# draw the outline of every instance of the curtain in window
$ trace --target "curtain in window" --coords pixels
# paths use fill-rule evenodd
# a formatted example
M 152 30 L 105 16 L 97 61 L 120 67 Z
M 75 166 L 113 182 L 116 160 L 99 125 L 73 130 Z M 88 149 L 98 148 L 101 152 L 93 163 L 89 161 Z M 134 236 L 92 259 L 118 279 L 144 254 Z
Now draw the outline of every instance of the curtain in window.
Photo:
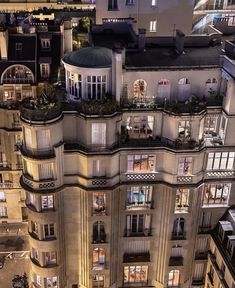
M 37 138 L 37 148 L 40 149 L 46 149 L 50 147 L 50 131 L 48 130 L 40 130 L 36 132 Z
M 106 145 L 106 123 L 92 123 L 92 144 L 97 145 Z
M 42 180 L 47 179 L 51 179 L 53 178 L 52 163 L 47 163 L 43 164 L 39 164 L 39 179 Z

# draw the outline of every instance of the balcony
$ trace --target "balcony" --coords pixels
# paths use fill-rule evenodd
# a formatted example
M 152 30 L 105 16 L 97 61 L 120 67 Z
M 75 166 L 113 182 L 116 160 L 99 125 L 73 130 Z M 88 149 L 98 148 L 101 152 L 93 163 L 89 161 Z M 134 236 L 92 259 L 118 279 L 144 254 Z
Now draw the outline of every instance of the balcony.
M 199 226 L 198 233 L 201 234 L 209 234 L 211 232 L 212 226 L 210 225 L 206 225 L 208 226 Z
M 152 209 L 153 205 L 153 201 L 139 202 L 128 202 L 127 200 L 126 205 L 126 209 L 129 210 L 139 210 Z
M 101 243 L 106 243 L 106 234 L 105 233 L 101 233 L 99 234 L 93 235 L 93 239 L 92 243 L 94 244 Z
M 183 257 L 181 256 L 173 257 L 172 255 L 169 260 L 169 266 L 183 266 Z
M 126 229 L 125 233 L 125 237 L 145 237 L 152 236 L 152 229 L 144 229 L 144 231 L 138 232 L 134 232 L 129 229 Z
M 172 235 L 171 240 L 186 240 L 186 232 L 178 233 L 173 232 Z
M 125 253 L 123 257 L 123 262 L 126 263 L 143 262 L 150 262 L 150 253 L 148 252 L 144 253 Z
M 195 260 L 207 260 L 208 258 L 208 251 L 204 251 L 202 252 L 196 252 L 195 255 Z
M 205 283 L 204 278 L 200 279 L 192 279 L 192 286 L 203 286 L 203 288 Z

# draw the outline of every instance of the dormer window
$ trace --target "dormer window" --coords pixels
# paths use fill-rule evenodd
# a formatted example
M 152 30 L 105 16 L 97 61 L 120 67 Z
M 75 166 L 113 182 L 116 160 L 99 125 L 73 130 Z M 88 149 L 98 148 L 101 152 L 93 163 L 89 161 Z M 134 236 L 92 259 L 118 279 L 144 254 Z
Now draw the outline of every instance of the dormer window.
M 233 228 L 230 222 L 228 221 L 219 221 L 219 237 L 221 241 L 224 241 L 225 240 L 225 236 L 231 237 L 227 235 L 231 235 L 233 232 Z M 234 237 L 233 235 L 232 237 Z
M 41 41 L 41 48 L 44 49 L 50 49 L 51 47 L 51 40 L 48 38 L 42 38 Z
M 22 51 L 22 47 L 23 47 L 22 43 L 15 43 L 15 50 L 18 51 Z

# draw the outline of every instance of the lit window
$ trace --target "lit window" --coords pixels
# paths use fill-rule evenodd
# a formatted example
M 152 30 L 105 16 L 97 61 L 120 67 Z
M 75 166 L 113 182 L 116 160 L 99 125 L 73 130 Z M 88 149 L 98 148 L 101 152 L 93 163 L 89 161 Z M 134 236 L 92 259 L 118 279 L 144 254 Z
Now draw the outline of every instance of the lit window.
M 191 86 L 190 82 L 187 78 L 183 78 L 179 80 L 178 85 L 179 83 L 178 88 L 178 97 L 180 101 L 186 101 L 191 95 Z
M 54 206 L 54 200 L 52 195 L 49 195 L 45 196 L 41 196 L 41 201 L 42 209 L 52 209 Z
M 39 164 L 39 178 L 40 180 L 53 179 L 53 163 L 42 163 L 44 164 Z
M 151 21 L 150 22 L 150 32 L 156 32 L 157 25 L 157 21 L 155 20 Z
M 55 233 L 54 224 L 44 224 L 43 227 L 44 233 L 44 237 L 45 239 L 50 238 L 51 238 L 55 237 Z
M 32 233 L 36 235 L 37 237 L 38 233 L 38 228 L 39 228 L 37 223 L 32 221 L 31 220 L 31 225 Z
M 46 63 L 42 63 L 41 65 L 40 63 L 40 73 L 42 78 L 48 78 L 50 75 L 50 64 Z
M 38 150 L 43 149 L 41 150 L 45 149 L 49 149 L 51 147 L 50 142 L 50 131 L 49 129 L 45 130 L 45 129 L 43 130 L 37 130 L 36 132 L 37 144 L 37 148 Z
M 131 116 L 127 118 L 127 123 L 126 128 L 128 132 L 129 137 L 133 139 L 145 138 L 149 138 L 153 136 L 153 127 L 154 117 L 152 116 Z
M 181 157 L 183 158 L 179 158 L 178 167 L 178 175 L 192 175 L 192 157 Z
M 92 123 L 92 135 L 91 140 L 93 145 L 106 145 L 106 123 Z
M 49 288 L 58 288 L 58 277 L 56 276 L 52 277 L 47 277 L 46 280 L 46 286 L 44 287 Z
M 209 153 L 208 158 L 206 170 L 233 170 L 234 168 L 234 164 L 235 152 L 217 152 L 213 153 Z
M 49 251 L 51 252 L 47 252 L 43 253 L 44 257 L 45 265 L 48 266 L 46 265 L 56 264 L 57 262 L 57 256 L 56 251 Z
M 21 65 L 13 65 L 8 68 L 3 72 L 2 79 L 4 84 L 10 83 L 11 84 L 15 84 L 19 83 L 20 84 L 29 83 L 33 83 L 34 79 L 34 78 L 33 74 L 31 70 L 25 66 Z
M 142 265 L 144 266 L 125 266 L 124 269 L 124 283 L 147 283 L 148 277 L 148 266 L 146 265 Z
M 40 286 L 42 285 L 41 277 L 38 275 L 36 275 L 35 279 L 36 277 L 36 284 Z
M 231 184 L 225 183 L 224 184 L 220 183 L 218 184 L 205 184 L 204 188 L 204 192 L 203 205 L 211 205 L 209 206 L 218 205 L 228 205 L 229 196 L 231 187 Z
M 106 215 L 106 196 L 104 192 L 93 192 L 93 215 Z
M 175 219 L 173 227 L 173 235 L 174 237 L 178 237 L 182 238 L 183 237 L 185 233 L 184 229 L 185 225 L 185 219 L 183 218 L 178 218 L 176 219 Z
M 0 202 L 2 202 L 6 201 L 5 191 L 4 193 L 4 191 L 0 191 Z
M 158 82 L 158 86 L 157 95 L 158 99 L 165 100 L 169 99 L 170 97 L 170 81 L 167 79 L 162 79 Z
M 127 201 L 126 208 L 129 209 L 135 209 L 135 208 L 139 209 L 141 207 L 145 208 L 147 207 L 151 207 L 152 195 L 152 186 L 131 186 L 133 187 L 128 187 L 127 194 Z
M 93 260 L 92 262 L 93 266 L 93 270 L 101 270 L 105 268 L 105 250 L 101 248 L 95 248 L 93 251 Z
M 68 79 L 69 91 L 70 95 L 74 97 L 75 100 L 78 99 L 82 98 L 82 76 L 81 74 L 77 74 L 69 72 L 67 72 L 68 74 Z
M 151 225 L 151 215 L 145 214 L 140 214 L 136 215 L 127 215 L 126 218 L 126 236 L 134 236 L 139 234 L 144 236 L 148 236 L 150 234 L 151 230 L 150 231 Z
M 100 100 L 104 97 L 107 90 L 107 78 L 104 74 L 103 76 L 87 76 L 87 95 L 88 99 L 93 100 Z
M 93 225 L 93 243 L 105 243 L 106 239 L 105 229 L 104 222 L 102 221 L 96 221 Z
M 180 276 L 180 271 L 178 270 L 171 270 L 168 275 L 168 287 L 177 287 L 179 286 Z
M 134 96 L 134 101 L 139 102 L 144 101 L 146 97 L 146 92 L 147 84 L 145 80 L 141 79 L 134 81 L 134 88 L 133 86 L 134 90 L 133 92 Z
M 189 189 L 177 189 L 176 194 L 175 208 L 175 212 L 179 213 L 183 213 L 188 212 L 189 208 Z
M 154 172 L 154 156 L 144 155 L 128 155 L 128 162 L 127 171 L 130 172 L 138 172 L 136 173 L 145 172 Z
M 46 49 L 50 49 L 51 45 L 51 43 L 50 39 L 42 38 L 41 41 L 41 48 Z
M 157 0 L 152 0 L 151 3 L 152 6 L 156 6 L 157 2 Z
M 7 207 L 1 206 L 0 207 L 0 218 L 6 218 L 7 216 Z
M 6 167 L 7 165 L 6 158 L 6 154 L 2 152 L 0 152 L 0 167 Z
M 39 256 L 38 249 L 37 249 L 33 247 L 32 248 L 32 258 L 37 261 L 39 261 Z
M 183 140 L 181 141 L 188 140 L 190 137 L 190 122 L 188 121 L 179 121 L 178 134 L 179 139 Z
M 93 274 L 93 287 L 102 288 L 104 287 L 104 275 L 99 274 L 95 274 L 94 276 Z

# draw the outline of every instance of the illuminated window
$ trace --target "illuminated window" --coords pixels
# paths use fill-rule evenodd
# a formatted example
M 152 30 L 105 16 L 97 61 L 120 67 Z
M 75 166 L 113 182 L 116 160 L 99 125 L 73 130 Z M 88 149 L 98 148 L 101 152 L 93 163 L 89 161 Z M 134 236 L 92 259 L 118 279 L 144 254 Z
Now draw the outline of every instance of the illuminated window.
M 177 189 L 176 194 L 175 208 L 175 212 L 179 213 L 183 213 L 188 212 L 189 208 L 189 189 Z
M 219 183 L 217 184 L 205 184 L 204 188 L 204 192 L 203 205 L 211 205 L 209 206 L 218 205 L 228 205 L 229 196 L 231 187 L 231 184 L 225 183 Z
M 4 191 L 0 191 L 0 202 L 5 202 L 6 200 L 5 192 Z
M 190 121 L 179 121 L 178 134 L 179 139 L 183 140 L 183 141 L 190 138 Z
M 137 102 L 142 101 L 144 100 L 146 96 L 146 92 L 147 84 L 145 80 L 139 79 L 134 82 L 134 100 Z
M 106 123 L 92 123 L 91 132 L 92 132 L 91 139 L 93 145 L 106 145 Z
M 150 22 L 150 32 L 156 32 L 157 26 L 157 21 L 155 20 L 151 21 Z
M 192 157 L 181 157 L 183 158 L 179 158 L 178 167 L 178 175 L 192 175 Z
M 7 214 L 7 207 L 1 206 L 0 207 L 0 218 L 4 218 L 8 217 Z
M 37 149 L 40 150 L 49 149 L 51 145 L 50 144 L 50 131 L 49 129 L 45 129 L 43 130 L 37 130 L 36 133 L 37 145 Z
M 67 72 L 68 74 L 68 78 L 69 94 L 74 97 L 75 100 L 82 98 L 82 76 L 81 74 L 77 74 L 69 72 Z
M 170 81 L 167 79 L 161 79 L 158 83 L 157 97 L 160 99 L 164 100 L 166 100 L 164 99 L 169 100 L 170 96 Z
M 152 186 L 132 186 L 127 188 L 127 203 L 126 205 L 127 209 L 133 209 L 143 207 L 151 207 L 152 195 Z
M 41 276 L 40 278 L 40 276 L 36 274 L 35 276 L 36 280 L 36 284 L 40 286 L 42 286 Z
M 128 134 L 130 138 L 134 139 L 143 138 L 148 138 L 153 136 L 153 129 L 154 117 L 152 116 L 131 116 L 127 118 L 127 122 L 126 129 L 128 130 Z
M 191 86 L 190 82 L 187 78 L 183 78 L 179 80 L 178 85 L 178 96 L 180 101 L 184 101 L 188 99 L 191 95 Z
M 93 280 L 92 283 L 93 288 L 103 288 L 104 286 L 104 275 L 100 274 L 94 274 L 92 280 Z
M 136 173 L 145 172 L 154 172 L 154 156 L 144 155 L 128 155 L 128 162 L 127 171 L 130 172 L 138 172 Z
M 55 229 L 54 224 L 44 224 L 43 226 L 44 238 L 46 239 L 50 238 L 54 238 L 55 236 Z
M 58 277 L 56 276 L 52 277 L 49 277 L 45 278 L 46 282 L 45 280 L 46 284 L 45 282 L 46 286 L 44 287 L 49 288 L 56 288 L 60 287 L 58 285 Z
M 233 170 L 234 168 L 234 164 L 235 152 L 214 152 L 208 154 L 208 158 L 206 170 Z
M 104 74 L 103 76 L 87 76 L 87 95 L 88 99 L 99 100 L 100 100 L 104 97 L 107 90 L 107 78 Z
M 104 192 L 93 192 L 93 215 L 106 215 L 106 196 Z
M 13 65 L 15 66 L 11 66 L 5 70 L 2 76 L 2 82 L 5 84 L 9 83 L 13 84 L 17 84 L 17 83 L 21 84 L 26 83 L 33 83 L 34 79 L 34 78 L 33 74 L 31 70 L 25 66 L 21 65 Z
M 152 6 L 156 6 L 157 2 L 157 0 L 152 0 L 151 3 Z
M 57 255 L 56 251 L 52 251 L 48 252 L 44 252 L 43 254 L 45 265 L 45 266 L 49 265 L 53 265 L 57 263 Z
M 179 286 L 180 276 L 180 271 L 178 270 L 171 270 L 168 275 L 168 287 L 177 287 Z
M 54 208 L 54 200 L 53 195 L 47 195 L 45 196 L 41 196 L 41 204 L 42 210 L 46 209 L 50 209 Z
M 105 268 L 105 250 L 101 248 L 95 248 L 93 251 L 93 260 L 92 262 L 93 266 L 93 270 L 101 270 Z
M 124 266 L 124 283 L 147 283 L 148 279 L 148 266 L 146 265 L 142 265 L 140 266 Z
M 50 39 L 46 38 L 42 38 L 41 41 L 41 48 L 46 49 L 50 49 L 51 45 L 51 43 Z
M 42 63 L 41 65 L 40 63 L 40 73 L 42 78 L 48 78 L 50 75 L 50 64 L 46 63 Z

